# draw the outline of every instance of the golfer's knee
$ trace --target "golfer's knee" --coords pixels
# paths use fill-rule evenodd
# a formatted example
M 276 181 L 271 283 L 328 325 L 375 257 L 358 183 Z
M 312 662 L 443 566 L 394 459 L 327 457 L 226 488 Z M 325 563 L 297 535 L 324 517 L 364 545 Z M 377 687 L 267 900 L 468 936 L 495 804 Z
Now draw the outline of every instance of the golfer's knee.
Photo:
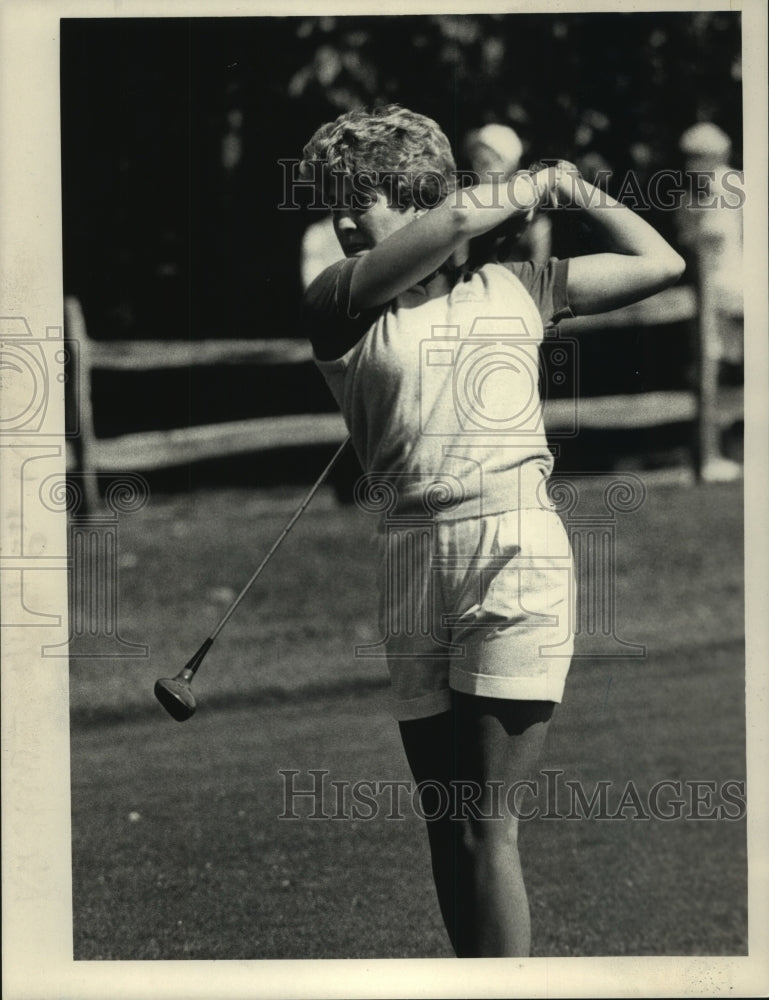
M 518 847 L 518 820 L 513 817 L 495 817 L 482 819 L 471 818 L 461 821 L 461 831 L 460 842 L 463 850 L 470 857 L 494 866 L 501 864 L 506 866 L 512 857 L 517 857 Z

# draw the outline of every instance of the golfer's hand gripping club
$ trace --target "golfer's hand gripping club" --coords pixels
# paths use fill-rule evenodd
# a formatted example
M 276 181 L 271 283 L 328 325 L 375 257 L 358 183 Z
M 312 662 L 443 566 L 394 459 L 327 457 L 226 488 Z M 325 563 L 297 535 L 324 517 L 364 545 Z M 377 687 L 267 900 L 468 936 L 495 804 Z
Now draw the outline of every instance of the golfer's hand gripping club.
M 178 721 L 185 721 L 195 713 L 196 705 L 191 688 L 191 682 L 213 642 L 263 571 L 298 519 L 307 507 L 322 484 L 328 476 L 349 443 L 349 436 L 339 447 L 269 550 L 249 580 L 227 610 L 219 622 L 197 651 L 180 672 L 174 678 L 162 678 L 156 681 L 154 691 L 156 698 L 171 716 Z

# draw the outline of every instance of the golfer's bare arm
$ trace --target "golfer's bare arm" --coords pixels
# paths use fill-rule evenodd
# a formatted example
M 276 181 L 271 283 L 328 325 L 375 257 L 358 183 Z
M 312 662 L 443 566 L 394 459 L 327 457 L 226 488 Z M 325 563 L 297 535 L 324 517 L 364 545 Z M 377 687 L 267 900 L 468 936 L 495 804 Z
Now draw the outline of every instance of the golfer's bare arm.
M 520 174 L 508 182 L 491 183 L 451 194 L 439 207 L 426 212 L 379 244 L 357 262 L 351 281 L 350 307 L 353 312 L 381 306 L 435 270 L 464 242 L 488 231 L 517 214 L 525 214 L 547 198 L 555 197 L 559 203 L 576 206 L 610 251 L 569 260 L 568 297 L 573 313 L 582 315 L 607 311 L 642 299 L 674 283 L 683 273 L 684 261 L 650 225 L 630 210 L 580 179 L 578 185 L 568 173 L 551 169 L 531 175 Z
M 524 174 L 509 181 L 480 185 L 474 188 L 451 193 L 440 206 L 425 212 L 410 223 L 388 237 L 362 257 L 355 266 L 350 285 L 350 310 L 355 312 L 383 305 L 437 269 L 453 252 L 469 239 L 482 234 L 517 214 L 525 214 L 539 203 L 540 196 L 530 177 Z
M 685 261 L 656 231 L 637 214 L 573 174 L 561 173 L 553 185 L 558 204 L 575 206 L 608 252 L 570 258 L 567 288 L 570 307 L 577 316 L 603 312 L 636 302 L 669 286 L 680 278 L 685 268 Z

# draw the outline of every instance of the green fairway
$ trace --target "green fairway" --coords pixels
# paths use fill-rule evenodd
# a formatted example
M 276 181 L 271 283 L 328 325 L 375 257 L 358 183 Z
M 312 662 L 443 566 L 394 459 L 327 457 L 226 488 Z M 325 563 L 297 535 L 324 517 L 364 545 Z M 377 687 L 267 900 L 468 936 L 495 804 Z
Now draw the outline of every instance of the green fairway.
M 377 641 L 370 518 L 321 496 L 215 645 L 195 682 L 198 713 L 183 725 L 171 721 L 151 696 L 154 679 L 178 672 L 225 608 L 226 588 L 240 588 L 291 512 L 278 499 L 233 491 L 162 500 L 120 523 L 120 629 L 124 639 L 151 645 L 149 660 L 73 662 L 71 678 L 74 953 L 77 959 L 439 957 L 451 955 L 434 898 L 422 821 L 403 799 L 402 818 L 388 818 L 383 798 L 373 819 L 357 818 L 329 792 L 324 802 L 328 818 L 309 818 L 312 801 L 294 799 L 298 819 L 286 818 L 284 771 L 296 771 L 296 788 L 309 788 L 311 769 L 336 782 L 407 780 L 408 772 L 387 707 L 384 664 L 354 657 L 354 645 Z M 556 713 L 540 769 L 586 790 L 607 782 L 610 814 L 616 813 L 629 782 L 644 804 L 656 783 L 673 782 L 686 804 L 680 819 L 641 818 L 632 802 L 616 818 L 539 816 L 523 824 L 521 842 L 530 895 L 535 956 L 745 954 L 747 942 L 745 823 L 735 806 L 710 819 L 727 782 L 744 781 L 745 759 L 741 487 L 731 484 L 705 487 L 651 486 L 644 505 L 616 523 L 616 628 L 619 638 L 648 647 L 643 659 L 596 658 L 597 637 L 581 636 L 563 704 Z M 714 801 L 694 803 L 696 781 L 716 786 Z M 584 501 L 597 510 L 601 489 L 587 483 Z

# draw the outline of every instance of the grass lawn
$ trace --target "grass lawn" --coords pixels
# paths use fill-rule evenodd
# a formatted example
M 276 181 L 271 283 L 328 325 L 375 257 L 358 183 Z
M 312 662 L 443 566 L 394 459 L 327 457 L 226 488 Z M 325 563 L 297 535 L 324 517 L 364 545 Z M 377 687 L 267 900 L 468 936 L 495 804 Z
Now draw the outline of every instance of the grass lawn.
M 285 808 L 283 770 L 298 771 L 297 786 L 308 787 L 310 769 L 328 771 L 327 780 L 406 780 L 409 775 L 387 707 L 384 664 L 354 657 L 354 644 L 376 641 L 370 519 L 321 495 L 218 640 L 195 682 L 198 713 L 182 726 L 170 720 L 151 696 L 154 679 L 176 673 L 200 643 L 285 522 L 290 508 L 268 496 L 233 490 L 164 499 L 120 522 L 120 632 L 126 640 L 150 644 L 148 660 L 73 661 L 71 674 L 74 955 L 79 959 L 442 957 L 451 955 L 434 898 L 423 825 L 405 802 L 401 819 L 385 819 L 385 807 L 372 819 L 309 819 L 310 802 L 296 802 L 301 819 L 278 819 Z M 656 782 L 677 781 L 691 813 L 694 781 L 716 782 L 716 807 L 725 782 L 744 780 L 745 760 L 741 489 L 738 483 L 697 487 L 652 485 L 640 510 L 617 518 L 616 625 L 622 640 L 647 646 L 643 659 L 595 658 L 599 639 L 582 635 L 564 699 L 554 718 L 541 767 L 590 790 L 607 781 L 611 814 L 630 781 L 644 803 Z M 745 954 L 747 939 L 745 820 L 636 818 L 632 805 L 619 818 L 533 819 L 523 824 L 521 844 L 530 895 L 535 956 Z M 584 485 L 585 502 L 599 509 L 600 487 Z

